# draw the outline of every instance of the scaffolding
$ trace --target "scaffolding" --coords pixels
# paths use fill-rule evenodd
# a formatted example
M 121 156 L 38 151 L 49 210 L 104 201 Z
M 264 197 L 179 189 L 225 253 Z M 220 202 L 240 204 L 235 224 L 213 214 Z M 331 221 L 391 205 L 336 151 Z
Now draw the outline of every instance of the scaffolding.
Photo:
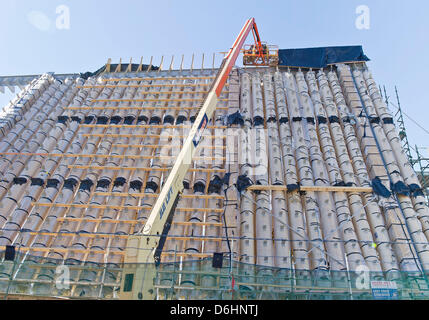
M 396 108 L 395 117 L 396 122 L 398 129 L 400 139 L 402 143 L 403 148 L 407 155 L 410 163 L 418 174 L 421 185 L 422 185 L 423 191 L 428 201 L 429 201 L 429 158 L 422 153 L 422 149 L 428 149 L 426 148 L 415 145 L 414 149 L 409 142 L 402 108 L 397 87 L 395 86 L 396 105 L 390 102 L 387 93 L 385 86 L 383 86 L 383 90 L 384 94 L 385 102 L 387 106 L 391 105 Z M 414 123 L 421 127 L 421 126 L 413 120 Z

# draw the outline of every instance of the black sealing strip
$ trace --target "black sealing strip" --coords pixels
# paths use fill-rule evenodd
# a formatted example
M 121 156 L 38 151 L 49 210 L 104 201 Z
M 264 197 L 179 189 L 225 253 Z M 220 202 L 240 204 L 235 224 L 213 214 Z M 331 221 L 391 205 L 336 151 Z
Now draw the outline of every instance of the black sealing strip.
M 156 192 L 158 188 L 158 184 L 156 182 L 152 181 L 148 181 L 146 184 L 145 189 L 151 189 L 154 193 Z
M 193 189 L 194 193 L 199 192 L 204 193 L 205 191 L 205 185 L 204 183 L 200 181 L 201 182 L 196 182 L 194 185 Z
M 114 187 L 119 186 L 121 186 L 125 185 L 126 181 L 127 180 L 123 177 L 117 177 L 114 182 Z
M 161 121 L 160 117 L 156 116 L 152 116 L 150 120 L 149 124 L 159 124 Z
M 110 123 L 113 124 L 118 124 L 122 121 L 122 117 L 120 116 L 113 116 L 112 118 L 111 116 Z
M 137 122 L 138 123 L 143 122 L 147 123 L 148 121 L 148 117 L 144 115 L 142 115 L 138 117 Z
M 236 112 L 227 116 L 227 124 L 230 125 L 240 125 L 240 126 L 244 125 L 244 120 L 240 112 L 238 111 L 236 111 Z
M 191 116 L 190 119 L 191 123 L 194 123 L 196 119 L 196 118 L 195 114 L 194 116 Z
M 173 116 L 169 115 L 166 115 L 163 120 L 163 123 L 166 124 L 166 123 L 174 125 L 172 124 L 174 124 L 174 120 L 175 120 Z
M 23 177 L 17 177 L 13 179 L 13 184 L 22 185 L 27 183 L 27 178 Z
M 315 120 L 314 117 L 307 117 L 306 120 L 308 123 L 315 124 Z
M 71 119 L 71 121 L 75 121 L 79 123 L 81 123 L 82 119 L 81 118 L 76 116 L 72 116 Z
M 318 116 L 317 119 L 319 124 L 326 124 L 327 122 L 327 118 L 320 116 Z
M 89 124 L 93 121 L 95 117 L 93 116 L 86 116 L 84 120 L 84 124 Z
M 281 124 L 288 123 L 289 120 L 288 117 L 282 117 L 281 119 L 280 117 L 279 123 Z
M 208 191 L 209 194 L 213 193 L 217 193 L 219 194 L 221 190 L 221 188 L 223 184 L 223 179 L 222 179 L 217 175 L 216 174 L 212 180 L 211 180 L 209 184 Z
M 110 185 L 111 181 L 107 179 L 101 179 L 99 180 L 98 180 L 96 188 L 97 187 L 106 188 Z
M 339 118 L 336 116 L 330 116 L 329 119 L 330 123 L 339 123 Z
M 370 117 L 370 123 L 376 123 L 376 124 L 380 123 L 380 118 L 378 117 Z
M 302 120 L 302 117 L 293 117 L 292 120 L 294 122 L 298 122 Z
M 100 124 L 107 124 L 107 123 L 109 120 L 110 119 L 106 116 L 101 116 L 97 117 L 97 122 L 95 123 Z
M 176 120 L 176 124 L 179 125 L 186 121 L 187 119 L 185 116 L 181 115 L 179 115 Z
M 70 178 L 64 181 L 64 187 L 62 188 L 67 189 L 74 190 L 74 189 L 78 182 L 77 180 L 73 178 Z
M 276 122 L 277 120 L 278 119 L 274 116 L 270 117 L 267 119 L 267 121 L 268 123 L 272 122 Z
M 187 181 L 183 181 L 183 182 L 184 189 L 189 189 L 190 187 L 189 182 Z
M 223 180 L 223 184 L 226 184 L 224 185 L 229 186 L 230 180 L 231 172 L 229 172 L 225 174 L 222 180 Z
M 259 116 L 255 116 L 253 119 L 253 125 L 255 126 L 264 125 L 264 121 L 263 117 Z
M 382 119 L 384 124 L 393 124 L 394 122 L 393 118 L 391 117 L 386 117 L 388 118 L 384 118 Z
M 31 178 L 31 186 L 43 186 L 44 184 L 44 180 L 40 178 Z
M 124 124 L 129 125 L 133 124 L 133 121 L 134 123 L 135 117 L 133 116 L 127 116 L 125 117 L 124 118 Z
M 57 121 L 59 123 L 64 124 L 68 121 L 69 117 L 67 116 L 58 116 Z
M 333 185 L 337 187 L 342 187 L 346 186 L 345 182 L 344 181 L 340 181 L 338 182 L 337 182 Z
M 61 182 L 57 179 L 48 179 L 47 182 L 46 188 L 57 188 L 59 183 Z
M 236 186 L 237 190 L 241 193 L 242 191 L 247 189 L 248 187 L 252 185 L 252 181 L 251 180 L 248 176 L 244 175 L 240 175 L 237 179 Z
M 350 123 L 351 120 L 349 116 L 344 117 L 342 120 L 344 123 Z
M 410 192 L 414 192 L 419 190 L 423 190 L 422 189 L 418 184 L 412 184 L 408 185 L 408 186 L 410 190 Z
M 90 191 L 91 187 L 95 184 L 94 183 L 91 179 L 86 179 L 81 181 L 79 189 L 85 191 Z
M 287 187 L 287 192 L 289 193 L 300 189 L 300 188 L 298 184 L 288 184 Z
M 141 181 L 137 180 L 134 180 L 130 182 L 130 188 L 136 190 L 138 190 L 140 193 L 143 185 L 143 183 Z

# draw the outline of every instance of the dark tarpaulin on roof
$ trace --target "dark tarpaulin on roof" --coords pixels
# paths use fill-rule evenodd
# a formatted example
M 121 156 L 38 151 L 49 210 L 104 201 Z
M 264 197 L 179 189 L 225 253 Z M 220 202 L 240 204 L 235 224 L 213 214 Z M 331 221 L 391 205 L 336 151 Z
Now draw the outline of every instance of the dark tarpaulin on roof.
M 369 61 L 370 59 L 365 55 L 361 46 L 339 46 L 335 47 L 322 47 L 314 48 L 292 49 L 279 49 L 279 66 L 285 66 L 309 68 L 322 68 L 332 64 L 344 62 L 352 62 Z
M 374 193 L 381 196 L 385 198 L 389 198 L 391 196 L 391 192 L 386 188 L 379 177 L 375 177 L 371 182 Z

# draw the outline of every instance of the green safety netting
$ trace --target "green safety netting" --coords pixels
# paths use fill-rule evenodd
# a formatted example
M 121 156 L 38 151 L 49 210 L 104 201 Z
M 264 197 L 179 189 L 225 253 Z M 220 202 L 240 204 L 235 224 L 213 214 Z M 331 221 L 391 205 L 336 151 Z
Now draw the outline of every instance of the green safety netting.
M 391 281 L 397 285 L 396 298 L 402 300 L 429 299 L 429 289 L 426 276 L 416 272 L 398 272 L 380 273 L 361 271 L 300 270 L 275 268 L 248 264 L 232 261 L 231 266 L 227 260 L 221 268 L 213 268 L 211 258 L 199 260 L 161 264 L 157 269 L 154 264 L 143 264 L 127 265 L 127 269 L 155 275 L 154 284 L 158 299 L 255 300 L 261 299 L 284 300 L 356 300 L 361 299 L 370 300 L 374 299 L 370 281 Z M 0 266 L 0 295 L 27 295 L 35 297 L 60 297 L 78 299 L 118 299 L 123 265 L 84 263 L 72 260 L 62 261 L 26 255 L 23 263 L 24 253 L 16 256 L 15 261 L 1 261 Z M 138 289 L 139 283 L 133 283 Z

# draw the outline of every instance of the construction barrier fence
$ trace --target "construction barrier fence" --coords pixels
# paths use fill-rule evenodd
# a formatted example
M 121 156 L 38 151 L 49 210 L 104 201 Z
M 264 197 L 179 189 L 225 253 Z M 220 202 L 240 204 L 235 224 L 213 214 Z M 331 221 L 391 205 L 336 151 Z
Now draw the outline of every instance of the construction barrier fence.
M 144 275 L 155 275 L 153 284 L 158 300 L 282 300 L 360 300 L 389 299 L 389 296 L 377 296 L 378 284 L 387 286 L 385 292 L 392 291 L 391 299 L 406 300 L 429 299 L 429 290 L 427 282 L 427 276 L 417 272 L 394 272 L 384 273 L 368 271 L 364 268 L 355 271 L 303 270 L 276 268 L 243 263 L 235 261 L 230 262 L 228 258 L 224 259 L 221 267 L 213 267 L 213 258 L 182 262 L 178 256 L 175 263 L 161 263 L 157 268 L 154 264 L 143 264 L 127 265 L 127 270 L 136 269 Z M 124 265 L 107 264 L 81 264 L 76 261 L 62 261 L 45 258 L 27 256 L 24 261 L 24 253 L 17 253 L 13 261 L 2 261 L 0 265 L 0 293 L 3 298 L 25 297 L 40 298 L 97 299 L 120 299 L 119 292 Z M 142 286 L 139 282 L 125 281 L 125 287 Z

